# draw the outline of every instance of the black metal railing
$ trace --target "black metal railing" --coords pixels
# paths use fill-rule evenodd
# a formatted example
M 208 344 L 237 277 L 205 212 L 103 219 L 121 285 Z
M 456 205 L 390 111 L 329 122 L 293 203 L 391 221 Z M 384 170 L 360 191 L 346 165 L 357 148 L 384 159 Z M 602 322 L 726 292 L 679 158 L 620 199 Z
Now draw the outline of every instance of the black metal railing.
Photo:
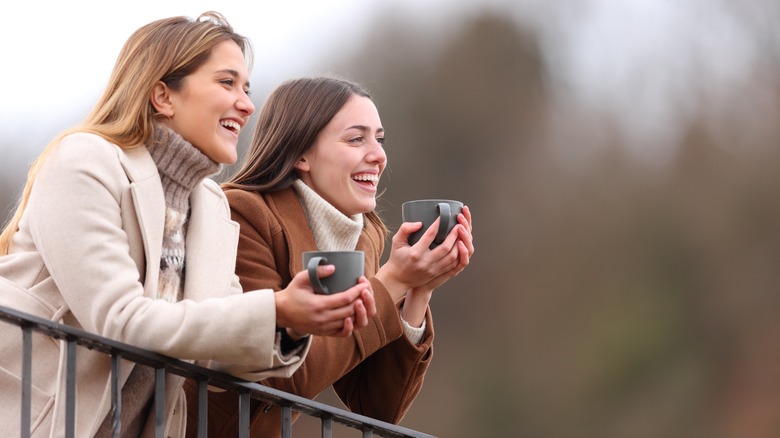
M 361 430 L 364 437 L 380 436 L 397 438 L 410 437 L 433 437 L 427 434 L 367 417 L 255 383 L 245 381 L 226 374 L 115 341 L 6 307 L 0 305 L 0 320 L 20 327 L 23 347 L 22 362 L 22 391 L 19 398 L 22 404 L 21 437 L 30 437 L 32 366 L 32 333 L 36 332 L 65 341 L 67 346 L 66 372 L 65 437 L 75 437 L 75 381 L 76 345 L 110 355 L 112 359 L 111 383 L 112 387 L 112 435 L 118 437 L 121 430 L 121 390 L 119 386 L 120 358 L 151 367 L 155 370 L 155 392 L 154 397 L 155 435 L 163 438 L 165 421 L 164 417 L 165 383 L 166 374 L 172 374 L 196 380 L 198 384 L 198 437 L 207 437 L 207 389 L 209 385 L 239 394 L 239 437 L 249 438 L 250 399 L 258 399 L 280 407 L 282 418 L 282 438 L 292 437 L 292 411 L 321 419 L 322 438 L 331 438 L 333 422 Z

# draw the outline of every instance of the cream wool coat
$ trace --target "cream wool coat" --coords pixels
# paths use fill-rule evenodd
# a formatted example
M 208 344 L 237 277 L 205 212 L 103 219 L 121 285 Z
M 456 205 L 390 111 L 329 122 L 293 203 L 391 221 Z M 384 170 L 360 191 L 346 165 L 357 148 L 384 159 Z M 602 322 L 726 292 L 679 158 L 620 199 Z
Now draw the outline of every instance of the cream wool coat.
M 301 354 L 284 360 L 275 347 L 275 307 L 272 289 L 243 293 L 234 272 L 239 225 L 232 221 L 224 195 L 217 184 L 207 178 L 194 189 L 190 197 L 191 211 L 187 232 L 185 285 L 182 302 L 170 303 L 156 299 L 165 212 L 164 196 L 157 168 L 144 145 L 124 150 L 94 134 L 78 133 L 67 136 L 56 147 L 36 179 L 29 201 L 8 255 L 0 257 L 0 304 L 169 356 L 189 360 L 253 381 L 293 375 L 308 351 L 308 343 Z M 65 407 L 65 343 L 34 333 L 33 352 L 32 436 L 37 437 L 64 437 Z M 75 436 L 92 437 L 110 409 L 110 357 L 81 347 L 77 348 Z M 0 436 L 19 436 L 21 400 L 21 329 L 0 321 Z M 183 437 L 186 412 L 181 377 L 166 375 L 166 436 Z M 127 379 L 135 364 L 122 360 L 122 383 Z M 144 436 L 153 435 L 153 414 L 146 424 Z

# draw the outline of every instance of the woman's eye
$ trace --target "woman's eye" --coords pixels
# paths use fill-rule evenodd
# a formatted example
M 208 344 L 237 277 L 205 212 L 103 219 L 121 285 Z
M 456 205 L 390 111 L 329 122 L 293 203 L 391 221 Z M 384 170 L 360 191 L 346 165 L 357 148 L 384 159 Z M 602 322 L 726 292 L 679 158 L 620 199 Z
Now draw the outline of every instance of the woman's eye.
M 383 137 L 380 137 L 376 138 L 376 140 L 379 144 L 384 145 L 385 143 L 385 138 Z
M 360 143 L 363 141 L 363 137 L 361 136 L 357 136 L 359 137 L 354 137 L 349 140 L 352 143 Z
M 234 80 L 232 79 L 225 79 L 220 81 L 222 84 L 230 86 L 233 86 L 234 82 Z
M 251 90 L 249 89 L 244 89 L 244 92 L 247 96 L 251 96 L 252 94 Z

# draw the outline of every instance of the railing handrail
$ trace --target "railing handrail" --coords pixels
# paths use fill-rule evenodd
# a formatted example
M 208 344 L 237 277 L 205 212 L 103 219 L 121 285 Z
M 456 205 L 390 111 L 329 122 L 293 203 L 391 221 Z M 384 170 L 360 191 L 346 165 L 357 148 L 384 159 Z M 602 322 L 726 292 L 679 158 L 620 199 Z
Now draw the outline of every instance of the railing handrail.
M 433 436 L 410 429 L 381 421 L 256 383 L 243 380 L 227 374 L 107 338 L 67 325 L 52 321 L 11 308 L 0 306 L 0 319 L 23 328 L 27 327 L 51 337 L 74 342 L 79 345 L 111 355 L 119 353 L 122 358 L 157 369 L 164 368 L 166 372 L 200 381 L 207 381 L 208 385 L 239 393 L 249 393 L 250 397 L 306 414 L 313 417 L 328 418 L 338 423 L 365 431 L 369 430 L 382 436 L 396 438 L 414 437 L 433 438 Z

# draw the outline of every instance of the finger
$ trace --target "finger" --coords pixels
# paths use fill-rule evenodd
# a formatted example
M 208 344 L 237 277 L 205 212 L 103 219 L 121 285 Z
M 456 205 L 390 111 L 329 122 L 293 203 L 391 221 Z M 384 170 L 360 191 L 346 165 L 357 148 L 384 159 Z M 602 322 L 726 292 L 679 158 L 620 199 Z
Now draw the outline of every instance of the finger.
M 334 336 L 341 337 L 347 337 L 351 335 L 354 328 L 353 320 L 349 317 L 343 319 L 343 323 L 341 329 Z
M 291 285 L 296 285 L 294 286 L 300 288 L 305 287 L 311 289 L 311 283 L 308 275 L 308 271 L 305 269 L 296 274 L 291 281 Z M 317 268 L 318 277 L 325 277 L 331 275 L 335 270 L 335 266 L 331 265 L 322 265 Z
M 332 309 L 350 306 L 360 295 L 362 291 L 366 287 L 365 283 L 359 281 L 358 284 L 344 291 L 332 294 L 327 296 L 326 306 Z
M 360 300 L 355 301 L 355 311 L 354 324 L 354 328 L 357 329 L 365 327 L 368 323 L 368 318 L 366 309 L 363 304 L 364 303 Z
M 467 231 L 464 226 L 458 233 L 460 241 L 466 246 L 469 256 L 473 255 L 474 251 L 473 241 L 473 237 L 470 232 Z
M 469 263 L 470 259 L 470 254 L 465 244 L 461 241 L 458 242 L 459 248 L 459 257 L 458 264 L 455 269 L 458 269 L 458 272 L 462 271 Z
M 317 269 L 317 273 L 320 278 L 326 277 L 332 275 L 335 271 L 335 266 L 333 265 L 327 264 L 329 265 L 319 265 Z
M 460 262 L 460 258 L 463 251 L 461 251 L 460 241 L 456 241 L 453 245 L 453 247 L 444 259 L 446 262 L 446 269 L 444 272 L 452 271 L 456 269 Z
M 331 300 L 328 304 L 333 307 L 338 307 L 347 306 L 360 297 L 361 294 L 364 289 L 368 289 L 372 293 L 373 293 L 370 282 L 365 276 L 360 276 L 356 285 L 350 288 L 345 291 L 333 294 L 330 295 Z
M 366 310 L 367 317 L 369 318 L 373 317 L 376 313 L 376 303 L 375 298 L 370 289 L 365 289 L 361 295 L 362 302 Z
M 437 247 L 432 250 L 438 260 L 444 257 L 448 254 L 454 249 L 456 249 L 456 242 L 459 237 L 459 230 L 464 227 L 458 223 L 453 229 L 447 236 L 445 240 Z
M 438 217 L 431 225 L 423 234 L 418 242 L 413 246 L 416 248 L 423 248 L 428 249 L 435 239 L 439 226 L 440 220 Z
M 471 232 L 473 228 L 472 224 L 473 225 L 471 212 L 468 206 L 464 206 L 462 209 L 462 213 L 461 213 L 467 221 L 468 223 L 468 230 Z
M 402 223 L 398 230 L 392 239 L 393 243 L 393 246 L 408 246 L 409 236 L 413 233 L 420 230 L 424 224 L 421 222 L 406 222 Z

